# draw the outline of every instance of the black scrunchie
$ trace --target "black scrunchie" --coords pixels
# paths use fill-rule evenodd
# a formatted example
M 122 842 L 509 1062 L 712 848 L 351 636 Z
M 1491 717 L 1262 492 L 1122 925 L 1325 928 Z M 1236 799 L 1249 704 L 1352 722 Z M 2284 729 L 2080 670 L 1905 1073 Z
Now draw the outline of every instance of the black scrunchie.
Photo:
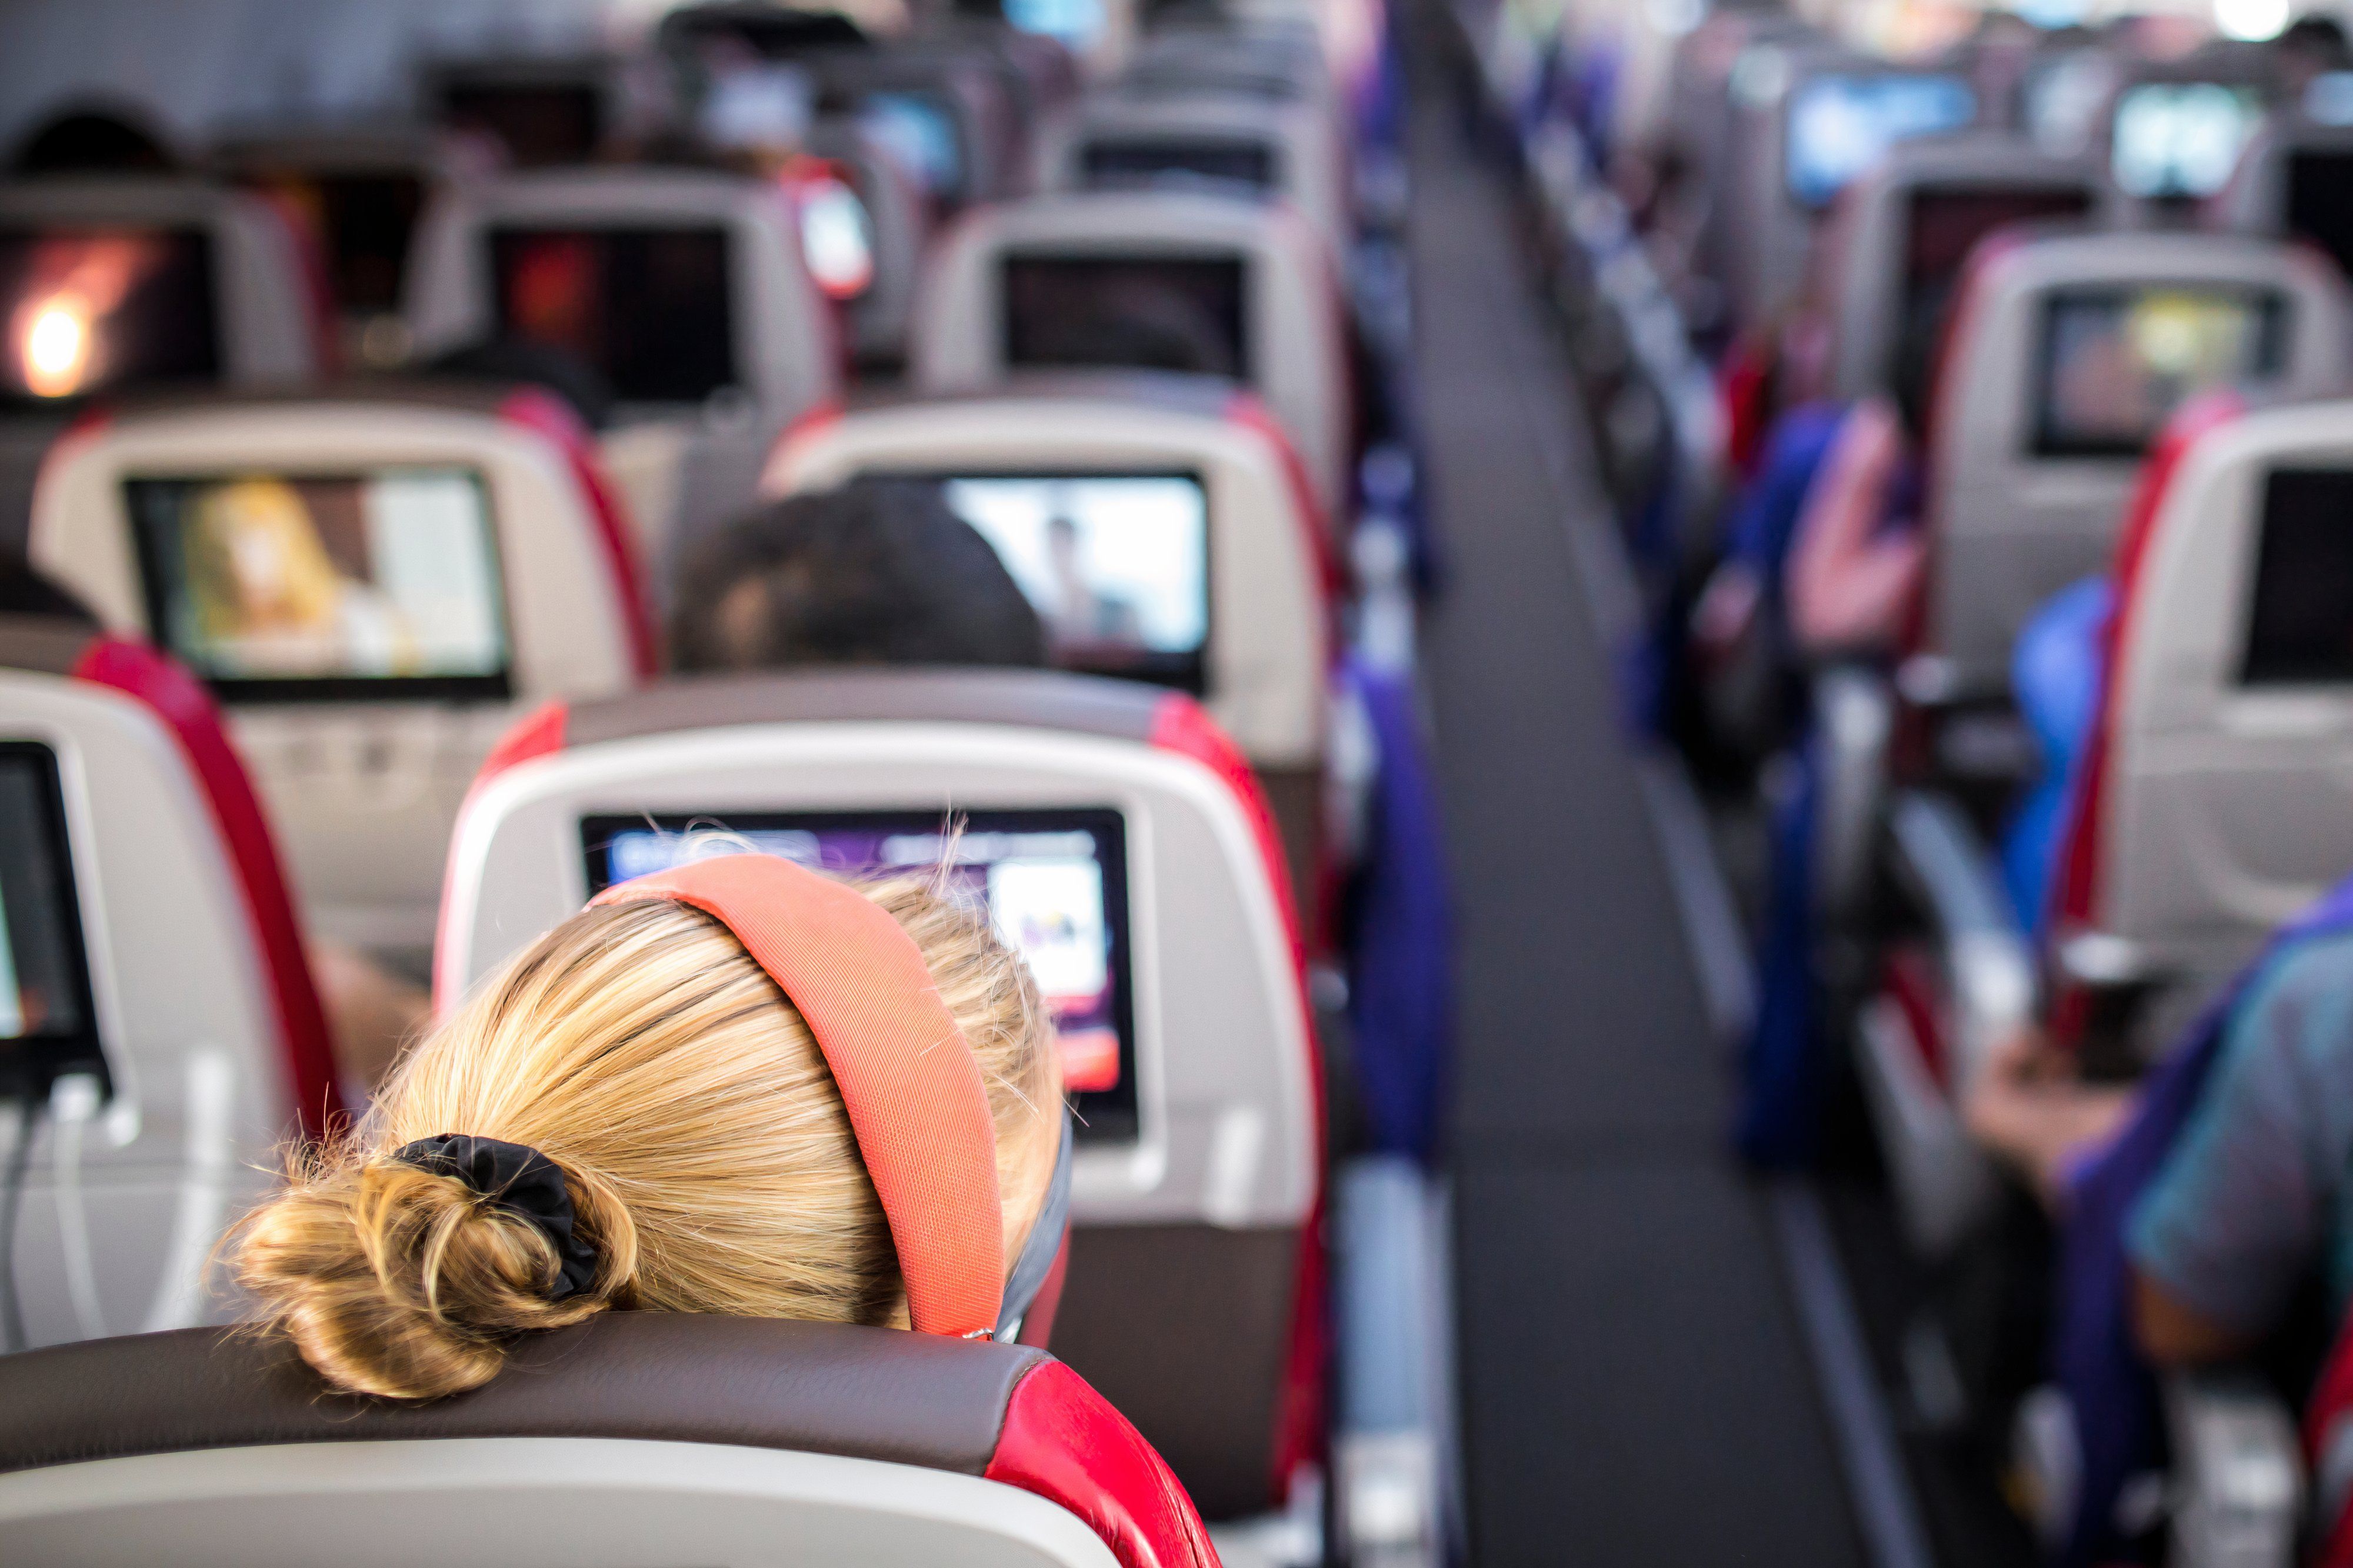
M 406 1144 L 392 1156 L 396 1161 L 458 1180 L 499 1209 L 529 1221 L 549 1239 L 560 1262 L 560 1275 L 548 1292 L 549 1301 L 559 1302 L 591 1287 L 598 1268 L 596 1247 L 575 1233 L 575 1214 L 561 1168 L 544 1155 L 528 1146 L 470 1135 L 447 1133 Z

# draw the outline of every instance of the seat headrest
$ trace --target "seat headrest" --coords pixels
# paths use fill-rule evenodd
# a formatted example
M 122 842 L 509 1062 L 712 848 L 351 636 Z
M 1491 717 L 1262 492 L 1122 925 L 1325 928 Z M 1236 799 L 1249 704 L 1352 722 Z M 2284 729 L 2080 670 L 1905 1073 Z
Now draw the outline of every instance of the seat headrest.
M 840 1324 L 633 1310 L 603 1314 L 585 1324 L 526 1338 L 498 1378 L 472 1393 L 417 1406 L 332 1394 L 285 1342 L 246 1332 L 202 1329 L 64 1345 L 0 1359 L 0 1473 L 136 1455 L 278 1444 L 499 1437 L 614 1437 L 818 1452 L 981 1475 L 992 1461 L 1014 1388 L 1049 1356 L 1037 1349 Z

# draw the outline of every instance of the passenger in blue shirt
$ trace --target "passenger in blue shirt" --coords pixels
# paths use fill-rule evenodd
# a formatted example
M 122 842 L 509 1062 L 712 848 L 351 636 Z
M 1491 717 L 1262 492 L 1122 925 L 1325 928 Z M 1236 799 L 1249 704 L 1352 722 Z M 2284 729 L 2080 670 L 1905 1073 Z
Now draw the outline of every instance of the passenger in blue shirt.
M 2178 1363 L 2225 1359 L 2248 1352 L 2280 1325 L 2300 1284 L 2316 1274 L 2326 1287 L 2334 1319 L 2342 1318 L 2353 1293 L 2353 935 L 2339 931 L 2312 936 L 2274 956 L 2235 1007 L 2210 1076 L 2179 1142 L 2128 1222 L 2125 1239 L 2136 1277 L 2136 1330 L 2152 1361 Z

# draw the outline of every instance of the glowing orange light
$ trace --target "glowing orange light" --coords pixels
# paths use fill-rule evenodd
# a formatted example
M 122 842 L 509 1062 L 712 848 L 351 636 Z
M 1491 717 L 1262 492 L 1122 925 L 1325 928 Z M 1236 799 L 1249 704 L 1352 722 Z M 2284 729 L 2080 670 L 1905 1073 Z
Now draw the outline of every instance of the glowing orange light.
M 81 301 L 69 298 L 55 298 L 33 309 L 22 334 L 20 356 L 25 384 L 35 395 L 61 398 L 80 387 L 90 363 L 91 341 L 88 310 Z

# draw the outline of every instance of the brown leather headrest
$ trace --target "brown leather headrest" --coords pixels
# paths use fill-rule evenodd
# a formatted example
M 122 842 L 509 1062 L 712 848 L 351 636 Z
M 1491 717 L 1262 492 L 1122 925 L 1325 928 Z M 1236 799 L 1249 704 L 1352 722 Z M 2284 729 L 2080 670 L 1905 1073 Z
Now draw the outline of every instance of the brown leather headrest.
M 0 1472 L 144 1454 L 293 1443 L 515 1436 L 627 1438 L 778 1448 L 894 1462 L 980 1476 L 992 1458 L 1012 1388 L 1047 1355 L 1022 1345 L 953 1341 L 892 1329 L 655 1312 L 610 1312 L 575 1328 L 530 1337 L 517 1346 L 505 1369 L 481 1390 L 418 1406 L 330 1394 L 282 1341 L 216 1328 L 96 1341 L 0 1357 Z

